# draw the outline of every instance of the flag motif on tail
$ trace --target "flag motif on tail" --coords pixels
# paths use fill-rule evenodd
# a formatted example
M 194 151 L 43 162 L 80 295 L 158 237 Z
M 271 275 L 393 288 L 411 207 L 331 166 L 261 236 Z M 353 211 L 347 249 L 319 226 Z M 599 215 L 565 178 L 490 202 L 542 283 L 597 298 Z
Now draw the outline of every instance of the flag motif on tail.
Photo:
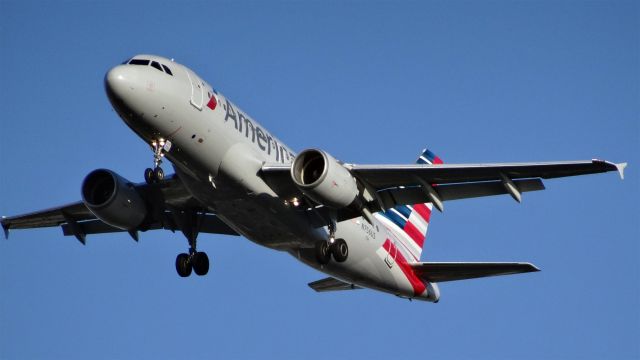
M 432 209 L 432 203 L 421 203 L 412 205 L 400 205 L 382 212 L 377 213 L 379 217 L 395 234 L 400 243 L 399 245 L 411 255 L 410 262 L 418 262 L 420 258 L 426 237 Z M 422 164 L 443 164 L 442 160 L 428 149 L 425 149 L 415 163 Z

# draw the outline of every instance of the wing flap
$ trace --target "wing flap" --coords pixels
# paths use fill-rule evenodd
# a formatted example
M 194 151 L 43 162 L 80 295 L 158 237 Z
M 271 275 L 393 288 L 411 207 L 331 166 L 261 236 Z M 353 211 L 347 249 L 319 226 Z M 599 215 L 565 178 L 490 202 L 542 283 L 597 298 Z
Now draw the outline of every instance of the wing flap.
M 61 224 L 61 227 L 65 236 L 77 236 L 81 233 L 81 236 L 92 234 L 108 233 L 119 232 L 124 232 L 124 230 L 114 227 L 96 219 L 92 220 L 89 220 L 76 223 L 76 225 L 71 225 L 68 223 Z M 74 226 L 78 226 L 75 229 Z
M 95 219 L 94 215 L 90 212 L 82 202 L 76 202 L 70 204 L 17 216 L 2 218 L 2 225 L 5 230 L 12 229 L 21 229 L 58 226 L 59 225 L 66 222 L 65 214 L 79 221 Z
M 318 292 L 338 291 L 347 290 L 361 289 L 361 287 L 348 283 L 342 281 L 332 277 L 327 277 L 329 278 L 322 279 L 308 284 L 309 287 Z
M 447 201 L 479 197 L 509 194 L 502 182 L 496 181 L 486 182 L 451 184 L 440 185 L 435 188 L 439 196 L 442 201 Z M 430 201 L 422 188 L 418 187 L 398 187 L 381 190 L 379 194 L 387 209 L 397 205 L 409 205 L 417 203 L 422 203 Z M 526 179 L 524 180 L 515 180 L 514 183 L 520 192 L 526 192 L 544 190 L 545 188 L 541 179 Z M 369 205 L 374 208 L 377 204 L 375 202 Z
M 97 219 L 76 222 L 77 229 L 75 231 L 73 226 L 68 223 L 61 224 L 64 236 L 75 236 L 77 232 L 84 235 L 119 232 L 124 232 L 126 231 L 107 224 Z M 203 214 L 198 231 L 201 233 L 205 233 L 226 235 L 239 236 L 239 234 L 232 229 L 213 214 Z M 182 230 L 179 226 L 173 223 L 163 225 L 159 223 L 146 224 L 143 231 L 162 229 L 174 231 L 177 230 Z M 171 215 L 169 213 L 165 213 L 167 217 Z
M 431 282 L 444 282 L 485 277 L 507 275 L 541 271 L 531 263 L 505 262 L 427 262 L 425 263 L 419 263 L 411 265 L 415 273 L 424 280 Z

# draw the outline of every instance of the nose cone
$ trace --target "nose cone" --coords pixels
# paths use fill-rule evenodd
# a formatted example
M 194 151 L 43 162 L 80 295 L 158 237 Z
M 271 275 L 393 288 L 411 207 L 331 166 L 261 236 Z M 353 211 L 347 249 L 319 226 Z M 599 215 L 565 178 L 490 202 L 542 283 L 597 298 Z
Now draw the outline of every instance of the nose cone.
M 108 94 L 112 101 L 112 102 L 117 99 L 122 100 L 129 93 L 134 90 L 136 86 L 137 78 L 135 71 L 130 66 L 124 65 L 120 65 L 109 70 L 105 76 L 105 87 Z

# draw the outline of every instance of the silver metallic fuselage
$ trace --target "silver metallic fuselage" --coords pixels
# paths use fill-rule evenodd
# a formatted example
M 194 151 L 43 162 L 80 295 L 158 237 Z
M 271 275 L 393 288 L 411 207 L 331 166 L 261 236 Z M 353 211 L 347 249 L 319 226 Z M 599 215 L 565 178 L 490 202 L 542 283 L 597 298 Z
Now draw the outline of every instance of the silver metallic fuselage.
M 343 263 L 332 262 L 327 265 L 319 265 L 315 259 L 313 248 L 316 241 L 327 239 L 326 228 L 313 228 L 304 211 L 286 204 L 258 175 L 264 163 L 291 164 L 295 153 L 188 68 L 162 57 L 147 55 L 138 57 L 155 60 L 170 67 L 172 76 L 150 66 L 126 65 L 116 66 L 107 73 L 105 80 L 106 91 L 113 106 L 125 123 L 147 143 L 160 138 L 169 140 L 172 145 L 166 156 L 172 163 L 176 172 L 193 197 L 206 206 L 234 230 L 256 243 L 274 249 L 286 251 L 313 268 L 350 283 L 391 293 L 405 297 L 437 302 L 439 295 L 436 284 L 426 284 L 427 290 L 421 294 L 415 294 L 414 289 L 398 267 L 389 266 L 380 253 L 383 243 L 392 236 L 383 223 L 375 221 L 373 225 L 361 218 L 339 222 L 336 237 L 345 239 L 349 245 L 349 258 Z

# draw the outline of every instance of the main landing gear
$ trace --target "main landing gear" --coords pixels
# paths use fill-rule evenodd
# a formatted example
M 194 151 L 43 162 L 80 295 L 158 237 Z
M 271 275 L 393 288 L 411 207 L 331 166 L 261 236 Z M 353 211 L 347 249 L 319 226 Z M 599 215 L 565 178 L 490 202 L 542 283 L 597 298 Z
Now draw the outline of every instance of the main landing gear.
M 191 275 L 192 271 L 196 273 L 196 275 L 202 276 L 207 274 L 209 269 L 209 258 L 205 252 L 198 252 L 190 248 L 189 254 L 185 253 L 179 254 L 176 259 L 176 271 L 180 277 L 187 277 Z
M 208 274 L 210 264 L 209 259 L 206 253 L 197 251 L 197 238 L 199 231 L 201 218 L 198 211 L 192 210 L 190 211 L 182 211 L 174 214 L 176 220 L 179 224 L 182 231 L 189 243 L 189 253 L 182 253 L 177 256 L 175 264 L 177 273 L 181 277 L 188 277 L 193 272 L 200 276 Z
M 326 241 L 322 240 L 317 242 L 315 246 L 315 253 L 317 261 L 322 265 L 329 263 L 332 255 L 335 261 L 340 263 L 345 261 L 348 257 L 349 253 L 348 245 L 344 239 L 335 239 L 335 233 L 336 225 L 334 221 L 331 221 L 329 225 L 329 239 Z
M 151 144 L 154 154 L 154 167 L 145 169 L 144 173 L 144 177 L 147 184 L 150 184 L 160 182 L 164 179 L 164 174 L 163 170 L 160 166 L 165 153 L 169 151 L 171 147 L 171 142 L 162 138 L 152 141 Z

